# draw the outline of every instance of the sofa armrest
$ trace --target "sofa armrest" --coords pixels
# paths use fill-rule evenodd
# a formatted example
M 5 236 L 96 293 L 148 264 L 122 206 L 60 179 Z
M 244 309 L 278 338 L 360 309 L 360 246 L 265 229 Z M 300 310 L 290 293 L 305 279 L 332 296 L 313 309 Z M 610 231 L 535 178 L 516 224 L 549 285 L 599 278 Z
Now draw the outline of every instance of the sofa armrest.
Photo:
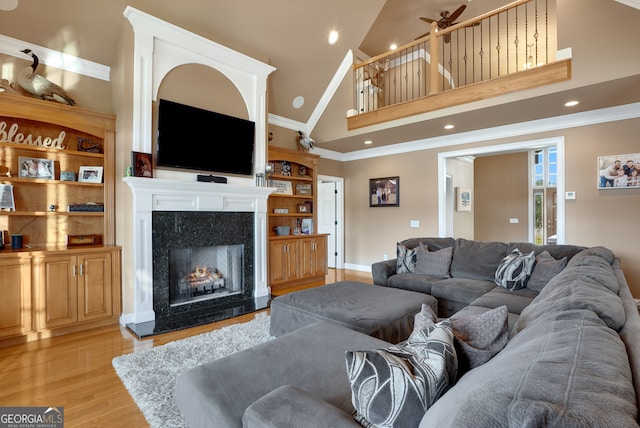
M 244 428 L 281 428 L 285 427 L 308 428 L 343 427 L 361 427 L 352 417 L 340 409 L 295 386 L 284 385 L 263 396 L 246 409 L 242 420 Z
M 384 261 L 377 262 L 372 264 L 372 271 L 373 283 L 377 285 L 388 286 L 388 278 L 396 273 L 397 265 L 397 259 L 392 259 Z

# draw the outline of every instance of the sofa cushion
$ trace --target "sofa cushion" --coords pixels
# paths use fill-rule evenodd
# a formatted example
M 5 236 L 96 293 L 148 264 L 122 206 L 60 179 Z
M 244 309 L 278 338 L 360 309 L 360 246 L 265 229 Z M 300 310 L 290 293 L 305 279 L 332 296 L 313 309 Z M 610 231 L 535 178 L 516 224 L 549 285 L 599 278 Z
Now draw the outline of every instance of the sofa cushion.
M 512 252 L 503 258 L 495 272 L 494 279 L 496 284 L 505 288 L 512 290 L 516 290 L 524 287 L 533 269 L 535 261 L 535 255 L 534 250 L 527 254 L 523 254 L 520 250 L 514 249 Z
M 357 412 L 356 420 L 365 426 L 388 427 L 402 428 L 417 425 L 426 411 L 450 386 L 455 381 L 457 366 L 456 354 L 453 345 L 453 334 L 450 322 L 446 320 L 427 329 L 417 331 L 404 344 L 376 350 L 364 351 L 349 351 L 345 353 L 347 371 L 352 391 L 352 403 Z
M 411 273 L 414 271 L 416 262 L 416 249 L 407 247 L 399 243 L 398 243 L 396 248 L 397 264 L 396 273 L 400 274 L 403 273 Z
M 567 262 L 567 255 L 558 260 L 553 257 L 546 249 L 535 257 L 536 262 L 534 268 L 528 281 L 526 287 L 532 290 L 541 291 L 553 277 L 560 273 L 566 266 Z
M 452 278 L 440 280 L 432 284 L 431 291 L 431 295 L 437 299 L 447 300 L 465 304 L 468 304 L 488 292 L 496 288 L 496 284 L 492 280 L 478 280 L 452 277 Z
M 455 347 L 458 359 L 458 378 L 468 371 L 485 363 L 505 347 L 509 337 L 508 322 L 508 312 L 505 305 L 480 314 L 465 316 L 454 316 L 449 319 L 455 339 Z M 427 305 L 422 305 L 421 313 L 416 314 L 412 336 L 423 329 L 431 328 L 438 320 L 431 307 Z
M 422 293 L 431 294 L 431 289 L 433 284 L 443 279 L 440 277 L 415 273 L 409 274 L 396 274 L 388 278 L 387 287 L 398 288 Z
M 435 427 L 478 428 L 502 426 L 525 427 L 553 426 L 572 427 L 626 427 L 637 426 L 637 411 L 627 352 L 624 344 L 616 332 L 608 328 L 593 311 L 581 309 L 572 309 L 541 314 L 541 322 L 532 325 L 513 338 L 502 351 L 484 365 L 468 372 L 450 391 L 428 410 L 420 424 L 420 428 Z
M 487 242 L 458 238 L 455 242 L 451 264 L 450 273 L 453 278 L 461 278 L 474 279 L 494 282 L 495 272 L 502 259 L 506 256 L 507 244 L 500 242 Z
M 442 249 L 442 248 L 453 247 L 456 239 L 449 237 L 420 237 L 418 238 L 409 238 L 402 241 L 399 243 L 409 248 L 417 248 L 421 244 L 428 247 L 428 251 L 436 251 Z
M 556 259 L 560 259 L 566 256 L 568 260 L 587 248 L 586 247 L 567 244 L 557 245 L 550 244 L 546 245 L 539 245 L 528 242 L 508 242 L 507 254 L 517 248 L 524 253 L 528 253 L 532 251 L 537 255 L 545 251 L 547 252 Z
M 495 287 L 494 289 L 483 295 L 472 302 L 471 305 L 489 308 L 494 308 L 505 305 L 510 313 L 519 314 L 531 303 L 538 294 L 538 292 L 526 288 L 522 288 L 517 290 L 509 290 L 502 287 Z
M 354 421 L 351 415 L 300 388 L 289 385 L 284 385 L 270 392 L 256 401 L 247 408 L 242 419 L 243 428 L 271 428 L 292 427 L 301 428 L 352 427 L 356 428 L 361 426 Z
M 449 271 L 453 247 L 448 247 L 435 251 L 429 251 L 427 246 L 420 244 L 416 251 L 416 263 L 414 273 L 428 275 L 443 278 L 450 278 Z
M 583 309 L 593 311 L 611 328 L 618 331 L 622 328 L 625 322 L 625 317 L 622 302 L 618 295 L 619 284 L 612 267 L 609 263 L 605 253 L 605 258 L 588 253 L 584 255 L 577 255 L 572 258 L 563 272 L 553 278 L 549 283 L 539 294 L 523 311 L 511 334 L 514 335 L 528 326 L 539 321 L 544 313 L 551 311 L 561 312 L 570 309 Z

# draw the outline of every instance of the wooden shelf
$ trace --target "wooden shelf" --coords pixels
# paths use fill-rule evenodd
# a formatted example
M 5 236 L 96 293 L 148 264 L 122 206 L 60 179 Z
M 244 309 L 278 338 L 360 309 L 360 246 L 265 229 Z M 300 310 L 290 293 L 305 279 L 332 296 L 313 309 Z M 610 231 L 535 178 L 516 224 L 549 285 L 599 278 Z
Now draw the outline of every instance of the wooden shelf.
M 67 216 L 84 216 L 93 217 L 97 216 L 99 217 L 104 216 L 105 213 L 101 211 L 100 212 L 86 211 L 71 211 L 73 212 L 65 211 L 13 211 L 11 212 L 0 212 L 0 215 L 13 216 L 19 217 L 22 216 L 27 216 L 31 217 L 36 216 L 49 216 L 53 217 L 62 215 Z
M 50 179 L 38 179 L 34 178 L 14 177 L 0 177 L 0 182 L 5 182 L 30 184 L 49 185 L 77 186 L 83 186 L 90 187 L 103 188 L 105 184 L 101 183 L 94 183 L 73 181 L 69 181 Z
M 74 150 L 63 150 L 34 146 L 30 146 L 16 143 L 0 142 L 0 148 L 10 148 L 15 151 L 20 151 L 38 153 L 49 154 L 57 156 L 80 156 L 84 158 L 90 158 L 103 159 L 105 154 L 100 153 L 86 152 Z

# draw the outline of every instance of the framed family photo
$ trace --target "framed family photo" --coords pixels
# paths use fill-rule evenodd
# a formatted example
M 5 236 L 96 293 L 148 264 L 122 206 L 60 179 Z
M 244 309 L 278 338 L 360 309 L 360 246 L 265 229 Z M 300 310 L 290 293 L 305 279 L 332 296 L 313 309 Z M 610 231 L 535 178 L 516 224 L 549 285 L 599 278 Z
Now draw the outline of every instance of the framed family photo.
M 102 183 L 103 167 L 99 166 L 80 166 L 79 171 L 78 180 L 79 182 L 94 183 Z
M 149 178 L 153 177 L 152 154 L 134 151 L 132 151 L 131 154 L 132 160 L 131 158 L 133 173 L 134 177 L 145 177 Z
M 369 207 L 399 207 L 399 176 L 376 178 L 369 179 Z
M 598 157 L 597 162 L 597 169 L 598 173 L 597 186 L 598 189 L 640 188 L 640 153 L 624 154 Z
M 55 175 L 54 161 L 50 159 L 46 159 L 25 157 L 19 157 L 19 178 L 53 179 Z

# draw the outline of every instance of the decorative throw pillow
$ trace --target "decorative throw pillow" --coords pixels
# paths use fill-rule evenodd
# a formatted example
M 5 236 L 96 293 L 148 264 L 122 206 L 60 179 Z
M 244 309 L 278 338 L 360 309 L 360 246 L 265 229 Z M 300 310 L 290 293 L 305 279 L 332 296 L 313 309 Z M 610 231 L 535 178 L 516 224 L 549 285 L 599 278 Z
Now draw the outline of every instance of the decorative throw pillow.
M 508 289 L 514 290 L 524 288 L 532 271 L 535 260 L 535 251 L 528 254 L 523 254 L 519 249 L 514 249 L 511 253 L 502 259 L 495 273 L 495 283 L 498 285 Z
M 425 274 L 445 278 L 450 278 L 449 270 L 451 262 L 453 247 L 448 247 L 432 252 L 429 251 L 427 246 L 420 244 L 416 252 L 416 264 L 414 273 Z
M 506 346 L 509 334 L 508 327 L 508 308 L 504 305 L 481 314 L 449 319 L 455 338 L 455 346 L 458 359 L 458 375 L 462 375 L 467 371 L 486 363 Z M 421 311 L 415 316 L 413 333 L 410 338 L 419 331 L 430 328 L 437 322 L 437 317 L 429 305 L 423 304 Z
M 453 341 L 453 335 L 450 322 L 444 321 L 420 332 L 401 345 L 396 345 L 383 349 L 367 351 L 346 351 L 345 356 L 348 377 L 351 385 L 353 406 L 356 410 L 355 418 L 362 426 L 389 427 L 417 427 L 425 412 L 452 385 L 456 378 L 457 362 Z
M 410 249 L 399 243 L 397 243 L 397 249 L 396 253 L 397 257 L 397 264 L 396 273 L 411 273 L 414 271 L 416 262 L 416 249 Z
M 568 260 L 566 256 L 561 259 L 557 260 L 547 251 L 544 251 L 537 256 L 536 257 L 536 262 L 532 273 L 526 286 L 530 289 L 540 292 L 552 278 L 561 272 L 566 266 Z

